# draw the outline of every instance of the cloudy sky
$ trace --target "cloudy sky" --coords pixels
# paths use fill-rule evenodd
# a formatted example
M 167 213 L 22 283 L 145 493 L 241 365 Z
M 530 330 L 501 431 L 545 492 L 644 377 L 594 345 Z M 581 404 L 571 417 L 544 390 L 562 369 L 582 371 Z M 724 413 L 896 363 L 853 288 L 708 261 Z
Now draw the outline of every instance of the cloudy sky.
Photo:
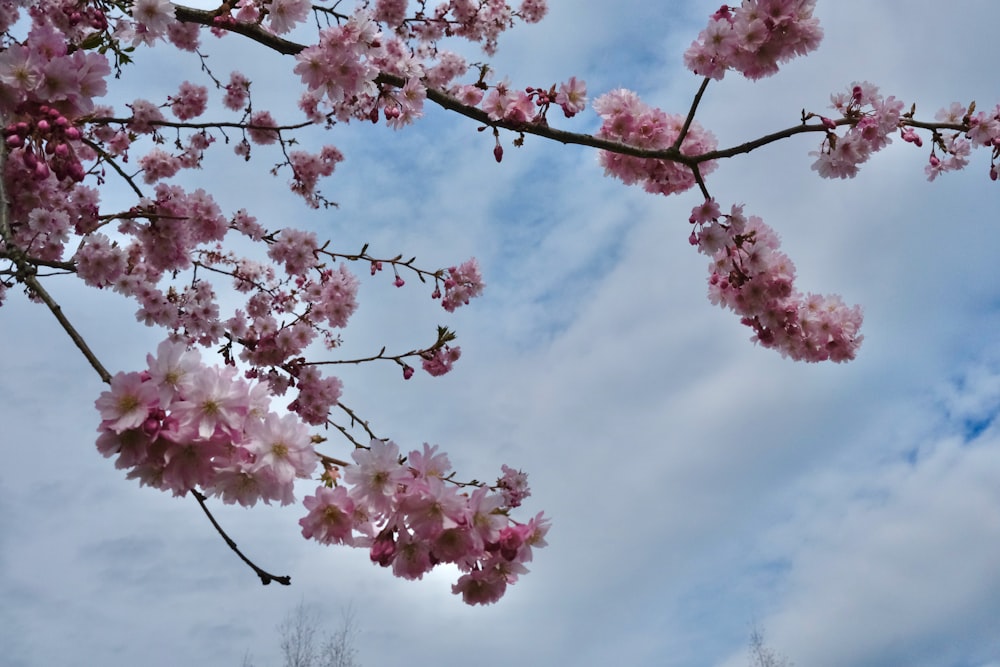
M 239 665 L 248 651 L 258 666 L 279 665 L 277 623 L 302 600 L 335 627 L 346 604 L 356 612 L 359 657 L 365 666 L 423 665 L 742 666 L 751 626 L 763 627 L 769 646 L 801 667 L 1000 667 L 1000 406 L 998 185 L 988 180 L 988 155 L 976 153 L 968 170 L 925 182 L 926 151 L 897 141 L 849 181 L 822 181 L 809 168 L 818 138 L 802 136 L 722 164 L 707 185 L 724 206 L 740 202 L 779 231 L 805 291 L 836 292 L 865 307 L 865 342 L 856 361 L 843 365 L 799 365 L 750 344 L 748 330 L 705 298 L 706 261 L 687 244 L 689 212 L 699 196 L 654 197 L 604 177 L 593 151 L 530 138 L 496 165 L 490 136 L 471 122 L 431 108 L 419 125 L 397 133 L 380 126 L 340 126 L 315 140 L 338 144 L 347 158 L 324 189 L 340 208 L 312 213 L 292 198 L 264 155 L 247 165 L 224 154 L 181 182 L 213 187 L 224 210 L 247 207 L 271 228 L 288 224 L 315 230 L 344 250 L 414 255 L 428 268 L 479 257 L 489 287 L 482 299 L 450 317 L 413 281 L 397 291 L 385 277 L 363 283 L 358 313 L 344 334 L 346 355 L 413 347 L 431 339 L 437 323 L 458 329 L 463 356 L 450 376 L 402 381 L 394 364 L 344 369 L 345 402 L 405 448 L 438 442 L 465 477 L 492 478 L 503 462 L 529 472 L 534 492 L 526 509 L 553 517 L 548 546 L 497 606 L 469 609 L 449 591 L 454 571 L 407 583 L 370 564 L 366 552 L 307 543 L 298 533 L 299 508 L 214 508 L 220 521 L 257 564 L 293 579 L 293 587 L 261 586 L 218 537 L 192 499 L 176 499 L 128 481 L 94 447 L 99 381 L 45 310 L 12 293 L 0 312 L 0 431 L 6 458 L 0 476 L 0 650 L 10 666 Z M 1000 98 L 994 62 L 1000 7 L 994 0 L 914 0 L 820 0 L 816 11 L 827 34 L 819 51 L 756 85 L 731 76 L 708 89 L 698 118 L 726 147 L 796 123 L 802 109 L 824 111 L 831 93 L 867 79 L 929 117 L 955 100 L 991 108 Z M 548 19 L 507 35 L 493 64 L 519 85 L 546 86 L 575 75 L 586 80 L 591 95 L 626 86 L 667 111 L 684 113 L 700 81 L 681 65 L 681 55 L 718 3 L 552 0 Z M 130 304 L 63 278 L 49 286 L 109 369 L 137 370 L 163 335 L 135 324 Z M 239 68 L 253 76 L 258 105 L 293 114 L 292 62 L 231 37 L 205 42 L 217 71 Z M 198 73 L 198 61 L 160 46 L 113 84 L 109 103 L 162 96 Z M 593 132 L 599 123 L 590 111 L 564 127 Z M 346 444 L 332 440 L 330 453 L 346 456 Z

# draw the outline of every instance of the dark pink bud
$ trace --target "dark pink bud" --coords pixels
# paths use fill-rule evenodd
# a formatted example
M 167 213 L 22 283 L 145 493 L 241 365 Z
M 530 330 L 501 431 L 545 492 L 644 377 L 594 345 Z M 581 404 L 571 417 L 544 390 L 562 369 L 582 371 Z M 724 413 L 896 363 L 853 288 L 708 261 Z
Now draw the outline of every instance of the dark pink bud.
M 9 147 L 14 148 L 18 148 L 24 145 L 23 138 L 15 134 L 11 134 L 6 137 L 6 142 Z
M 151 416 L 143 422 L 142 429 L 143 433 L 154 440 L 159 433 L 161 426 L 161 422 L 157 419 Z
M 409 380 L 413 376 L 414 372 L 414 368 L 408 365 L 404 365 L 403 370 L 403 376 L 404 380 Z
M 85 177 L 85 173 L 82 166 L 79 162 L 73 162 L 70 166 L 68 172 L 69 178 L 75 182 L 79 182 L 83 181 Z
M 77 140 L 82 136 L 78 128 L 74 126 L 69 126 L 71 127 L 66 128 L 64 133 L 67 139 L 73 140 Z
M 370 550 L 370 559 L 382 566 L 386 567 L 390 565 L 396 552 L 396 545 L 391 532 L 382 532 L 374 541 Z
M 44 133 L 49 131 L 51 127 L 49 121 L 42 119 L 44 120 L 39 120 L 37 124 L 37 128 L 39 131 Z
M 495 147 L 493 153 L 496 160 L 499 164 L 502 160 L 503 154 L 503 150 L 502 146 L 498 143 Z

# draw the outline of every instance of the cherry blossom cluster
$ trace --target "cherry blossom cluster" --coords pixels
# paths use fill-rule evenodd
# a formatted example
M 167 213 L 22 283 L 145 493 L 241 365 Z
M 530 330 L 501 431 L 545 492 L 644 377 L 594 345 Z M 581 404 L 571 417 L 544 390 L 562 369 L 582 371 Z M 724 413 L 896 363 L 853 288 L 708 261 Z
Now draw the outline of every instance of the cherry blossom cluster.
M 714 135 L 693 121 L 682 138 L 685 122 L 684 116 L 668 114 L 641 101 L 636 93 L 622 88 L 600 96 L 594 102 L 594 108 L 600 115 L 603 122 L 597 136 L 639 148 L 661 150 L 677 147 L 683 155 L 695 156 L 715 150 L 717 144 Z M 600 161 L 607 175 L 613 176 L 628 184 L 642 184 L 647 192 L 669 195 L 687 190 L 696 184 L 695 172 L 689 167 L 676 161 L 648 158 L 640 158 L 608 151 L 600 151 Z M 715 161 L 705 161 L 698 166 L 702 176 L 712 172 L 716 166 Z
M 998 181 L 998 160 L 1000 160 L 1000 105 L 996 105 L 990 112 L 975 112 L 975 102 L 967 106 L 957 102 L 951 104 L 949 108 L 939 110 L 935 116 L 937 120 L 947 124 L 969 126 L 968 132 L 933 133 L 932 148 L 925 171 L 930 182 L 943 172 L 963 169 L 967 164 L 972 147 L 985 147 L 991 149 L 990 179 Z M 919 136 L 915 141 L 909 138 L 919 146 Z M 944 157 L 938 157 L 939 150 Z M 915 135 L 911 128 L 907 128 L 911 133 Z
M 723 6 L 711 16 L 709 23 L 684 54 L 686 67 L 700 76 L 721 80 L 729 69 L 737 71 L 753 81 L 775 74 L 782 63 L 815 50 L 818 46 L 823 34 L 817 19 L 812 16 L 816 0 L 744 0 L 739 7 Z
M 817 157 L 811 168 L 826 178 L 852 178 L 858 173 L 859 167 L 873 154 L 891 143 L 891 135 L 897 131 L 905 142 L 921 147 L 924 141 L 912 121 L 914 109 L 904 112 L 904 103 L 893 96 L 883 97 L 876 86 L 868 82 L 853 82 L 848 91 L 831 95 L 831 108 L 840 113 L 840 119 L 818 116 L 827 130 L 819 151 L 809 153 Z M 947 132 L 935 128 L 931 130 L 931 148 L 925 172 L 930 182 L 944 172 L 959 170 L 967 166 L 973 147 L 985 147 L 991 150 L 990 178 L 997 181 L 997 162 L 1000 157 L 1000 104 L 989 112 L 975 112 L 975 104 L 965 105 L 955 102 L 949 108 L 938 111 L 934 118 L 944 127 L 963 128 Z M 836 128 L 845 124 L 849 127 L 843 135 L 837 135 Z M 818 115 L 805 114 L 804 121 Z
M 435 44 L 444 37 L 457 36 L 482 45 L 485 52 L 491 55 L 495 52 L 499 36 L 507 29 L 513 26 L 515 17 L 527 23 L 536 23 L 544 17 L 548 10 L 546 0 L 523 0 L 517 10 L 507 4 L 506 0 L 445 0 L 428 12 L 424 2 L 420 3 L 422 9 L 408 17 L 409 0 L 375 0 L 374 19 L 385 24 L 404 39 L 429 44 Z
M 754 341 L 795 360 L 811 362 L 825 361 L 844 362 L 854 358 L 863 338 L 859 333 L 863 314 L 858 306 L 848 307 L 838 295 L 803 295 L 794 288 L 795 266 L 781 250 L 777 234 L 757 216 L 745 216 L 741 206 L 733 206 L 729 214 L 723 214 L 715 200 L 710 199 L 692 210 L 690 222 L 696 226 L 689 241 L 712 259 L 709 269 L 709 298 L 715 304 L 726 307 L 740 315 L 742 323 L 754 330 Z
M 432 294 L 432 298 L 441 298 L 444 309 L 450 312 L 463 305 L 468 305 L 471 299 L 480 296 L 485 286 L 479 268 L 477 261 L 473 258 L 456 267 L 452 266 L 448 269 L 443 281 L 444 291 L 443 295 L 438 287 Z
M 837 125 L 832 119 L 821 117 L 827 131 L 819 151 L 810 154 L 818 157 L 811 167 L 825 178 L 852 178 L 858 173 L 859 165 L 867 161 L 870 156 L 891 143 L 891 135 L 899 129 L 903 114 L 904 103 L 893 96 L 884 99 L 877 87 L 867 82 L 854 82 L 847 93 L 842 92 L 831 96 L 831 107 L 840 113 L 851 125 L 841 137 L 834 131 Z M 919 145 L 920 139 L 913 133 L 910 127 L 902 131 L 903 140 Z
M 130 470 L 127 476 L 145 485 L 182 495 L 198 487 L 228 503 L 247 506 L 274 501 L 286 505 L 294 501 L 294 480 L 311 476 L 319 460 L 306 426 L 294 415 L 279 416 L 269 409 L 270 397 L 265 384 L 252 385 L 241 379 L 233 366 L 210 366 L 203 363 L 197 350 L 188 350 L 184 344 L 166 341 L 159 345 L 156 356 L 147 355 L 148 368 L 142 372 L 118 373 L 95 403 L 101 415 L 97 448 L 105 457 L 116 457 L 116 467 Z
M 468 493 L 452 481 L 451 465 L 447 456 L 428 444 L 402 458 L 398 446 L 391 441 L 373 439 L 368 449 L 358 448 L 352 455 L 355 464 L 344 469 L 343 484 L 323 485 L 303 501 L 309 512 L 300 522 L 303 536 L 327 544 L 343 544 L 368 549 L 371 560 L 405 579 L 418 579 L 441 563 L 453 563 L 464 573 L 451 588 L 469 604 L 494 604 L 526 569 L 524 563 L 531 561 L 533 548 L 544 547 L 549 524 L 541 513 L 523 524 L 510 519 L 510 513 L 529 493 L 525 474 L 505 466 L 496 486 L 498 493 L 481 486 Z
M 481 107 L 493 121 L 503 121 L 514 124 L 533 123 L 546 123 L 547 112 L 553 103 L 561 108 L 565 117 L 570 118 L 586 108 L 587 95 L 585 82 L 572 76 L 568 81 L 559 84 L 558 88 L 554 85 L 548 89 L 531 87 L 527 87 L 523 90 L 514 89 L 506 79 L 491 87 L 489 92 L 481 102 Z M 459 91 L 459 96 L 475 104 L 480 103 L 474 91 L 478 88 L 472 85 L 473 91 Z
M 482 98 L 481 88 L 473 85 L 453 85 L 453 81 L 470 70 L 463 57 L 437 45 L 444 37 L 461 37 L 480 44 L 487 53 L 494 52 L 499 35 L 514 24 L 515 17 L 529 23 L 539 21 L 547 11 L 545 0 L 524 0 L 517 11 L 503 0 L 450 0 L 427 12 L 423 6 L 413 15 L 407 15 L 407 0 L 379 0 L 372 9 L 366 1 L 351 15 L 338 15 L 339 24 L 320 30 L 318 43 L 305 48 L 296 55 L 295 71 L 308 89 L 298 103 L 308 117 L 317 122 L 330 115 L 343 122 L 353 119 L 377 121 L 381 112 L 390 127 L 399 128 L 421 117 L 428 86 L 457 95 L 468 104 L 477 104 Z M 555 100 L 569 116 L 583 108 L 583 98 L 575 86 L 569 93 L 553 91 L 551 98 L 531 90 L 520 103 L 526 107 L 526 120 L 536 115 L 534 106 L 546 107 Z M 406 82 L 401 86 L 377 81 L 381 72 L 400 77 Z

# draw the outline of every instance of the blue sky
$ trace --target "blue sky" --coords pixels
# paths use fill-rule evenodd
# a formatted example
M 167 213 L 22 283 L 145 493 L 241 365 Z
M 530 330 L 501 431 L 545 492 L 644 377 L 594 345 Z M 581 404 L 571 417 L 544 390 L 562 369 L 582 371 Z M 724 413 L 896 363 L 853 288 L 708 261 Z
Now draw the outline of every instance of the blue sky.
M 371 565 L 363 551 L 320 547 L 298 536 L 298 508 L 215 509 L 230 534 L 263 568 L 292 575 L 293 587 L 261 586 L 217 537 L 195 504 L 129 483 L 94 447 L 99 381 L 44 310 L 12 293 L 0 312 L 0 396 L 6 464 L 0 472 L 0 645 L 9 665 L 238 665 L 247 650 L 259 665 L 278 664 L 276 624 L 302 599 L 336 622 L 341 606 L 352 603 L 360 626 L 359 657 L 364 665 L 596 665 L 737 667 L 745 664 L 750 625 L 762 626 L 772 647 L 802 667 L 1000 667 L 1000 373 L 1000 282 L 996 280 L 998 186 L 987 178 L 988 155 L 976 154 L 966 171 L 925 182 L 926 151 L 897 141 L 849 181 L 822 181 L 809 168 L 816 137 L 799 137 L 719 165 L 708 186 L 724 206 L 741 202 L 778 231 L 806 291 L 836 292 L 865 307 L 865 345 L 849 365 L 797 365 L 748 342 L 749 331 L 705 298 L 706 261 L 687 245 L 687 217 L 698 196 L 654 197 L 604 177 L 592 151 L 530 138 L 495 164 L 491 138 L 470 122 L 429 108 L 426 119 L 400 133 L 368 125 L 338 127 L 326 137 L 347 156 L 324 189 L 341 207 L 313 213 L 293 200 L 263 153 L 249 165 L 223 155 L 185 183 L 212 184 L 225 211 L 246 206 L 271 228 L 286 224 L 313 229 L 344 249 L 413 255 L 432 268 L 478 256 L 489 286 L 481 300 L 449 317 L 413 281 L 398 291 L 385 279 L 364 282 L 358 313 L 344 334 L 346 355 L 413 346 L 431 338 L 437 323 L 457 328 L 464 355 L 452 375 L 402 382 L 394 364 L 344 369 L 345 401 L 405 448 L 438 442 L 467 477 L 490 478 L 503 462 L 529 471 L 534 492 L 529 505 L 553 516 L 550 544 L 497 606 L 469 609 L 450 593 L 451 571 L 406 583 Z M 824 111 L 830 94 L 864 78 L 917 107 L 924 119 L 954 101 L 1000 102 L 992 53 L 1000 6 L 989 0 L 955 0 L 945 16 L 935 1 L 820 0 L 816 11 L 827 34 L 818 52 L 759 84 L 728 77 L 707 92 L 698 117 L 726 146 L 796 123 L 801 109 Z M 548 19 L 505 36 L 493 65 L 519 85 L 547 85 L 575 75 L 586 80 L 592 96 L 623 85 L 670 112 L 685 112 L 699 81 L 682 67 L 681 56 L 714 4 L 552 0 Z M 135 323 L 130 304 L 62 278 L 50 287 L 110 369 L 135 370 L 162 336 Z M 238 66 L 253 77 L 260 105 L 279 112 L 295 94 L 290 62 L 231 38 L 205 41 L 220 72 Z M 159 47 L 112 87 L 111 102 L 166 92 L 197 72 L 197 61 Z M 566 127 L 594 131 L 599 122 L 589 111 Z

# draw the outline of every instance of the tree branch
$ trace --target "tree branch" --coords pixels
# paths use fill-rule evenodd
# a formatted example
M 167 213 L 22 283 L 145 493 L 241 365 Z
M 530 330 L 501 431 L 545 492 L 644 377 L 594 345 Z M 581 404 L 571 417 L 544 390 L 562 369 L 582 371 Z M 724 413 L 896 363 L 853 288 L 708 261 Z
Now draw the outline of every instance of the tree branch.
M 110 384 L 111 376 L 83 338 L 64 314 L 60 306 L 38 281 L 36 275 L 37 267 L 16 244 L 9 217 L 9 206 L 5 180 L 3 176 L 7 155 L 5 142 L 0 142 L 0 236 L 6 248 L 5 255 L 16 267 L 15 279 L 25 285 L 29 291 L 46 305 L 83 355 L 105 383 Z
M 537 136 L 568 145 L 580 145 L 638 158 L 664 160 L 693 167 L 700 163 L 750 152 L 773 142 L 805 132 L 825 132 L 829 129 L 822 123 L 797 125 L 733 147 L 697 155 L 684 155 L 678 147 L 690 126 L 699 102 L 709 82 L 707 78 L 702 82 L 687 116 L 678 142 L 667 149 L 652 150 L 640 148 L 586 134 L 559 130 L 544 124 L 522 123 L 491 119 L 482 109 L 464 104 L 443 91 L 427 88 L 426 97 L 437 105 L 488 126 Z M 285 55 L 294 55 L 304 50 L 305 46 L 273 35 L 257 24 L 240 23 L 228 18 L 217 21 L 221 15 L 216 11 L 206 11 L 175 5 L 175 17 L 181 21 L 225 29 L 244 36 Z M 951 123 L 928 123 L 905 118 L 901 124 L 930 130 L 947 129 L 959 131 L 969 131 L 968 125 Z M 403 88 L 407 82 L 404 77 L 382 72 L 375 79 L 376 84 Z M 855 125 L 858 119 L 845 119 L 836 120 L 836 125 Z
M 291 579 L 289 575 L 280 576 L 274 575 L 260 568 L 242 553 L 234 542 L 221 527 L 208 508 L 206 502 L 206 496 L 193 488 L 191 492 L 212 524 L 227 544 L 239 557 L 244 562 L 258 575 L 263 585 L 267 585 L 274 581 L 280 584 L 287 586 L 291 584 Z

